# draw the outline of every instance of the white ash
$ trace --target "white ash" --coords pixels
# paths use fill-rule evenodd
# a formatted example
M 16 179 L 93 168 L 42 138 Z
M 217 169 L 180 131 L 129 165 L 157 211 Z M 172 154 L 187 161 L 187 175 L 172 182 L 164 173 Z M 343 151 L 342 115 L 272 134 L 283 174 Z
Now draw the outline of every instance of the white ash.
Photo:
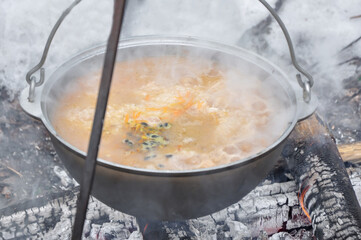
M 285 232 L 277 233 L 271 236 L 268 240 L 308 240 L 313 239 L 312 231 L 300 230 L 292 234 L 290 233 Z
M 92 224 L 91 227 L 89 238 L 92 239 L 105 239 L 110 238 L 106 236 L 110 236 L 114 239 L 129 239 L 130 235 L 130 234 L 129 230 L 123 227 L 120 227 L 118 223 L 114 222 L 108 222 L 110 223 L 105 223 L 101 225 L 97 224 Z
M 187 229 L 181 228 L 173 228 L 165 222 L 163 226 L 170 239 L 180 239 L 185 236 L 191 239 L 218 239 L 229 238 L 238 239 L 256 237 L 260 239 L 265 235 L 273 235 L 270 239 L 310 239 L 306 237 L 313 235 L 309 231 L 301 230 L 292 233 L 292 229 L 303 228 L 311 224 L 303 213 L 298 203 L 296 186 L 294 182 L 290 182 L 261 185 L 236 204 L 214 214 L 185 222 Z M 33 208 L 0 218 L 0 237 L 7 238 L 19 237 L 53 239 L 70 239 L 72 223 L 74 219 L 76 204 L 76 196 L 69 196 L 51 201 L 47 204 L 38 208 Z M 122 239 L 143 239 L 135 218 L 111 208 L 91 197 L 89 203 L 84 233 L 84 239 L 95 239 L 94 236 L 117 236 Z M 356 188 L 361 187 L 360 172 L 354 170 L 350 175 L 351 181 Z M 285 227 L 291 234 L 277 232 Z
M 246 238 L 258 237 L 265 233 L 270 234 L 274 234 L 286 224 L 287 229 L 293 229 L 308 226 L 311 224 L 304 215 L 299 205 L 297 197 L 296 186 L 294 182 L 285 182 L 259 186 L 251 192 L 239 202 L 223 210 L 208 216 L 188 221 L 189 229 L 194 236 L 190 239 L 206 239 L 230 238 L 237 239 L 237 237 Z M 167 233 L 173 236 L 179 236 L 180 232 L 178 229 L 170 229 L 166 227 Z M 292 211 L 292 218 L 288 218 L 290 211 Z
M 359 202 L 361 202 L 361 169 L 356 169 L 356 171 L 351 171 L 353 172 L 348 171 L 350 178 L 352 184 L 356 194 L 356 196 Z
M 229 237 L 231 237 L 233 239 L 243 239 L 243 238 L 251 236 L 251 232 L 248 227 L 241 222 L 237 221 L 228 221 L 227 224 L 230 230 L 228 231 L 230 232 Z
M 215 222 L 211 216 L 206 216 L 201 218 L 190 220 L 188 222 L 190 230 L 197 238 L 204 239 L 216 239 L 217 235 L 216 227 L 216 223 Z M 174 232 L 174 229 L 170 229 L 170 231 Z
M 288 220 L 286 224 L 286 229 L 296 229 L 301 228 L 307 226 L 311 226 L 311 224 L 307 217 L 304 214 L 301 208 L 292 208 L 292 214 L 290 218 Z M 304 217 L 299 217 L 302 216 Z
M 226 221 L 227 217 L 229 217 L 230 213 L 230 211 L 219 211 L 220 212 L 213 213 L 211 216 L 216 223 L 218 222 L 222 222 Z M 236 211 L 234 210 L 233 210 L 234 212 Z M 239 205 L 234 205 L 237 206 Z M 226 209 L 228 210 L 228 208 Z
M 128 239 L 129 240 L 136 240 L 143 239 L 143 238 L 142 234 L 138 231 L 135 231 L 131 233 Z
M 41 207 L 28 209 L 28 210 L 19 212 L 9 216 L 4 216 L 0 218 L 0 228 L 3 238 L 12 234 L 17 234 L 21 237 L 51 239 L 71 239 L 71 230 L 76 208 L 76 197 L 68 197 L 56 199 Z M 87 215 L 87 220 L 85 224 L 85 228 L 84 235 L 88 236 L 84 239 L 97 239 L 90 237 L 95 234 L 96 229 L 100 229 L 96 234 L 99 236 L 104 236 L 108 234 L 119 237 L 119 239 L 127 239 L 130 235 L 130 231 L 139 231 L 137 224 L 134 217 L 125 214 L 114 210 L 98 201 L 93 198 L 91 198 L 89 203 Z M 93 222 L 98 220 L 105 216 L 106 216 L 106 222 L 101 224 L 94 224 Z M 58 218 L 57 222 L 53 223 L 53 225 L 49 230 L 47 225 L 55 218 Z
M 59 177 L 61 181 L 62 186 L 59 187 L 64 190 L 68 190 L 74 187 L 79 185 L 74 179 L 70 177 L 66 171 L 62 168 L 58 166 L 56 166 L 55 165 L 54 170 L 55 175 Z
M 46 239 L 57 239 L 61 238 L 66 239 L 70 239 L 71 237 L 71 231 L 72 221 L 74 217 L 75 213 L 75 208 L 76 200 L 75 198 L 67 202 L 58 203 L 62 213 L 60 219 L 60 221 L 56 224 L 52 230 L 48 232 L 44 232 L 43 238 Z

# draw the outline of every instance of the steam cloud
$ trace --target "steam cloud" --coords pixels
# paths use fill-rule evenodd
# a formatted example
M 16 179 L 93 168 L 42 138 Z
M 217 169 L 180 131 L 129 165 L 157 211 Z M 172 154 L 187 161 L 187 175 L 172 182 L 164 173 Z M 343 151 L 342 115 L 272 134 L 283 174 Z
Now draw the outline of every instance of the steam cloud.
M 259 3 L 253 0 L 230 1 L 186 0 L 176 0 L 172 1 L 162 0 L 133 0 L 128 3 L 128 9 L 125 21 L 125 26 L 122 37 L 128 37 L 151 34 L 193 36 L 240 46 L 259 53 L 275 62 L 285 70 L 291 74 L 295 72 L 290 62 L 287 46 L 281 31 L 277 24 L 273 21 L 265 30 L 269 35 L 262 32 L 257 35 L 251 29 L 268 16 L 267 10 Z M 330 4 L 328 0 L 285 1 L 268 0 L 274 8 L 276 3 L 280 6 L 279 13 L 286 25 L 294 42 L 298 60 L 315 76 L 318 92 L 322 93 L 323 84 L 338 86 L 340 81 L 355 73 L 355 66 L 346 65 L 335 72 L 333 66 L 340 62 L 338 51 L 361 35 L 358 19 L 352 20 L 350 16 L 360 15 L 359 0 L 349 0 Z M 62 12 L 72 1 L 51 1 L 39 0 L 35 3 L 23 0 L 13 1 L 2 0 L 0 8 L 0 86 L 5 87 L 14 94 L 26 86 L 24 78 L 27 71 L 38 63 L 49 32 Z M 47 75 L 57 66 L 74 54 L 97 44 L 105 42 L 109 33 L 112 14 L 112 1 L 104 1 L 86 0 L 77 5 L 61 26 L 54 40 L 45 66 Z M 361 43 L 352 48 L 354 55 L 361 53 Z

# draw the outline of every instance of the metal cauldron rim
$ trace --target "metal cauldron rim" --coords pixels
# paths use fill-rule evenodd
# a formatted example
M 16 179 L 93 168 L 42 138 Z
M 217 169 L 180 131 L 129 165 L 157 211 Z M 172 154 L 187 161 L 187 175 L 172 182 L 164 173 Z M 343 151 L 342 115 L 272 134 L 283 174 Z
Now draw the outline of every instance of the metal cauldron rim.
M 288 76 L 278 67 L 270 61 L 259 55 L 239 47 L 191 37 L 155 36 L 141 36 L 119 41 L 118 49 L 141 46 L 162 45 L 187 46 L 192 47 L 198 47 L 232 55 L 242 58 L 269 72 L 265 67 L 277 72 L 283 78 L 282 85 L 285 91 L 286 91 L 294 109 L 293 113 L 292 120 L 288 127 L 278 139 L 269 146 L 257 153 L 250 156 L 231 163 L 208 168 L 178 171 L 170 170 L 154 170 L 137 168 L 115 163 L 98 158 L 98 164 L 103 166 L 122 171 L 145 175 L 154 175 L 162 177 L 178 177 L 204 175 L 224 171 L 242 166 L 252 162 L 256 161 L 283 142 L 287 138 L 294 128 L 298 120 L 304 118 L 305 114 L 300 111 L 305 103 L 296 98 L 295 87 L 292 86 Z M 39 106 L 31 106 L 37 109 L 38 114 L 32 114 L 31 109 L 23 104 L 26 99 L 27 91 L 23 91 L 20 97 L 20 102 L 24 110 L 31 115 L 40 118 L 49 132 L 54 136 L 68 149 L 85 158 L 86 153 L 74 147 L 58 135 L 52 125 L 45 111 L 46 101 L 46 97 L 52 86 L 58 78 L 56 77 L 60 72 L 64 73 L 76 64 L 96 56 L 105 52 L 105 44 L 88 49 L 72 57 L 53 72 L 45 82 L 44 86 L 35 90 L 41 96 L 37 98 L 40 102 Z M 310 107 L 313 109 L 309 114 L 314 111 L 314 107 Z M 35 102 L 31 104 L 36 104 L 36 100 Z

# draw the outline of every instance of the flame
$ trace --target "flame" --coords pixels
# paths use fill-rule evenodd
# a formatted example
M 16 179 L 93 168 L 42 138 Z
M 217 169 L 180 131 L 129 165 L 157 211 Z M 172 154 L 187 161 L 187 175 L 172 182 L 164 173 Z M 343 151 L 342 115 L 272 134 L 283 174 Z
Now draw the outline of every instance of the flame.
M 304 198 L 307 191 L 309 190 L 310 186 L 308 186 L 310 185 L 306 186 L 298 197 L 301 207 L 304 213 L 307 217 L 309 220 L 310 222 L 311 220 L 311 218 L 304 204 Z
M 143 235 L 145 233 L 148 227 L 148 223 L 147 223 L 144 228 L 143 231 Z

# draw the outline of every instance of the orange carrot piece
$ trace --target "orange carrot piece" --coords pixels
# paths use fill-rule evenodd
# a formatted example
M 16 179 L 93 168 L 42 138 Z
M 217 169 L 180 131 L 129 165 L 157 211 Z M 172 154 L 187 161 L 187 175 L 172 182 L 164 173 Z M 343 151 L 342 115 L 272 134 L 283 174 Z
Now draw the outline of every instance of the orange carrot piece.
M 190 101 L 184 106 L 185 110 L 187 110 L 194 105 L 193 99 Z
M 169 107 L 173 107 L 177 106 L 181 104 L 180 102 L 177 102 L 173 103 L 167 106 Z
M 181 110 L 176 110 L 172 112 L 174 113 L 173 114 L 176 116 L 179 116 L 185 111 Z
M 163 108 L 146 108 L 147 111 L 159 111 Z
M 129 116 L 128 112 L 125 116 L 125 123 L 127 124 L 129 120 Z
M 182 96 L 178 96 L 175 98 L 179 101 L 176 103 L 184 103 L 185 101 L 185 100 Z
M 169 107 L 162 107 L 161 110 L 162 108 L 162 113 L 165 113 L 169 111 Z

